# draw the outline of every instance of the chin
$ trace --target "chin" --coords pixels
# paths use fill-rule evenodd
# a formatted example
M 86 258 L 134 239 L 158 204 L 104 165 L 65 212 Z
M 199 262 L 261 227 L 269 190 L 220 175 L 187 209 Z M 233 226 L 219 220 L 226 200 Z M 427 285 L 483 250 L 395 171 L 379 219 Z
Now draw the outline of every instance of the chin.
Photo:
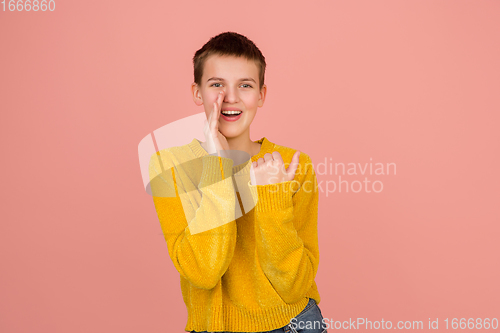
M 227 138 L 232 138 L 237 137 L 243 133 L 240 130 L 236 129 L 223 129 L 223 130 L 219 128 L 220 131 L 222 135 Z
M 239 136 L 239 132 L 238 134 L 236 133 L 230 133 L 222 132 L 221 130 L 222 135 L 227 139 L 229 139 L 234 138 Z

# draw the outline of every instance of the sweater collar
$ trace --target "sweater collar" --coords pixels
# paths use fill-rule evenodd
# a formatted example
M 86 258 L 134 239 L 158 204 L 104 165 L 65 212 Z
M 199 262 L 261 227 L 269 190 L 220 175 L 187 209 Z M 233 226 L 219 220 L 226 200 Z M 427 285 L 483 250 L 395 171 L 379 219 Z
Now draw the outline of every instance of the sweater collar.
M 240 175 L 249 174 L 251 165 L 251 163 L 256 161 L 261 158 L 267 153 L 273 153 L 275 146 L 275 144 L 271 142 L 265 137 L 260 139 L 252 142 L 260 143 L 261 147 L 259 153 L 251 157 L 251 160 L 236 166 L 233 166 L 233 173 L 239 173 Z M 201 157 L 209 155 L 207 151 L 201 146 L 200 141 L 195 138 L 188 145 L 196 156 Z
M 272 153 L 274 148 L 275 144 L 270 142 L 266 137 L 264 137 L 260 139 L 252 142 L 260 143 L 261 147 L 259 153 L 251 157 L 252 161 L 256 161 L 267 153 Z M 188 144 L 197 158 L 198 157 L 202 157 L 209 154 L 208 153 L 202 146 L 201 147 L 200 141 L 195 138 Z

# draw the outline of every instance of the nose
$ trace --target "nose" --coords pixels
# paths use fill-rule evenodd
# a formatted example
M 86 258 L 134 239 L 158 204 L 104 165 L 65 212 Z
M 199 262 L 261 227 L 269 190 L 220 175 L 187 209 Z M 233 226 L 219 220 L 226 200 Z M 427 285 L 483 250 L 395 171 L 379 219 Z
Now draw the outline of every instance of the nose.
M 231 87 L 227 86 L 224 92 L 224 98 L 223 102 L 225 103 L 232 104 L 238 102 L 238 93 L 236 89 L 236 88 Z

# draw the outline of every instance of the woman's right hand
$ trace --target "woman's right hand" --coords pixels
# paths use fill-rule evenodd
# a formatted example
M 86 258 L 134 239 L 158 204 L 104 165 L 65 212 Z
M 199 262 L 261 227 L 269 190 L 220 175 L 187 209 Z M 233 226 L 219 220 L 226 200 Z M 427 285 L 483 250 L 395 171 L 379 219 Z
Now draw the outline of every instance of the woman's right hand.
M 206 148 L 208 153 L 211 154 L 217 153 L 217 156 L 224 157 L 229 157 L 229 147 L 226 139 L 218 129 L 218 122 L 220 117 L 221 111 L 222 102 L 224 98 L 224 93 L 222 90 L 218 95 L 216 100 L 213 104 L 213 109 L 204 126 L 204 133 L 206 141 Z

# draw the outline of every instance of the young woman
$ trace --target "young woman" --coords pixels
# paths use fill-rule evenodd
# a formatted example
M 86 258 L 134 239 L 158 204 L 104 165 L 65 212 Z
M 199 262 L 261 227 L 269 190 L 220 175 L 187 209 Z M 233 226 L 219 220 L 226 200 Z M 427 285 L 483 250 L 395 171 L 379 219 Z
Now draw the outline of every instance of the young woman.
M 206 142 L 195 140 L 186 145 L 162 150 L 151 159 L 150 173 L 154 202 L 172 261 L 180 275 L 181 290 L 188 314 L 187 332 L 287 332 L 319 333 L 326 332 L 319 304 L 320 296 L 314 280 L 318 269 L 319 257 L 317 228 L 318 194 L 316 177 L 310 157 L 305 153 L 271 142 L 265 137 L 255 141 L 250 140 L 250 127 L 259 107 L 263 106 L 267 88 L 264 83 L 265 58 L 255 44 L 239 33 L 225 32 L 211 39 L 194 56 L 194 81 L 192 85 L 193 99 L 198 106 L 203 105 L 207 118 L 204 130 Z M 237 158 L 238 153 L 248 154 L 247 162 Z M 167 191 L 173 195 L 159 195 Z M 286 126 L 281 122 L 276 128 Z

